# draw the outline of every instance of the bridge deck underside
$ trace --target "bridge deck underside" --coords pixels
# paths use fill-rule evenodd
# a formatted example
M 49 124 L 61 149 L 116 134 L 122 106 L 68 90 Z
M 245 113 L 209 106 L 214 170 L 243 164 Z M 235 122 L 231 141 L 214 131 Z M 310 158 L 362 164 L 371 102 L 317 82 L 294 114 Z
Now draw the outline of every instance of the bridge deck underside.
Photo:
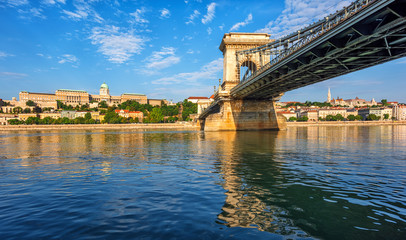
M 402 0 L 398 0 L 374 10 L 364 16 L 355 16 L 349 19 L 330 30 L 284 59 L 246 82 L 242 82 L 231 90 L 231 96 L 234 98 L 259 99 L 268 99 L 273 98 L 282 93 L 339 76 L 401 57 L 406 56 L 406 1 Z

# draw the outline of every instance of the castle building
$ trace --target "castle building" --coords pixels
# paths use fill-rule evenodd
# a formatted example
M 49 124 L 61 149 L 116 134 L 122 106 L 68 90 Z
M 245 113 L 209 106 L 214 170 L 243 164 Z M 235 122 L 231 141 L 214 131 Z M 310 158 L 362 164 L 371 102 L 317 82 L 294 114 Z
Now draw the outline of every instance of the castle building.
M 377 103 L 374 99 L 374 98 L 370 101 L 364 100 L 366 99 L 361 99 L 357 97 L 354 99 L 349 99 L 345 100 L 341 98 L 337 97 L 336 99 L 331 99 L 331 95 L 330 88 L 328 90 L 327 102 L 334 106 L 339 105 L 344 106 L 355 107 L 372 106 L 377 105 Z
M 34 92 L 22 91 L 19 94 L 19 102 L 14 98 L 10 101 L 5 101 L 11 106 L 0 106 L 3 108 L 8 108 L 3 112 L 9 112 L 9 110 L 15 107 L 22 107 L 23 109 L 27 107 L 27 101 L 32 101 L 39 107 L 43 108 L 48 107 L 56 109 L 57 107 L 57 101 L 59 101 L 66 105 L 71 105 L 74 107 L 78 105 L 83 105 L 88 104 L 94 102 L 100 102 L 105 101 L 109 106 L 116 105 L 120 104 L 129 100 L 134 100 L 141 104 L 161 105 L 162 101 L 166 103 L 168 102 L 164 99 L 148 99 L 146 95 L 142 94 L 130 93 L 124 93 L 119 96 L 114 96 L 110 95 L 109 87 L 105 82 L 100 86 L 99 95 L 94 95 L 90 94 L 86 91 L 82 90 L 78 90 L 60 89 L 56 90 L 55 93 L 38 93 Z

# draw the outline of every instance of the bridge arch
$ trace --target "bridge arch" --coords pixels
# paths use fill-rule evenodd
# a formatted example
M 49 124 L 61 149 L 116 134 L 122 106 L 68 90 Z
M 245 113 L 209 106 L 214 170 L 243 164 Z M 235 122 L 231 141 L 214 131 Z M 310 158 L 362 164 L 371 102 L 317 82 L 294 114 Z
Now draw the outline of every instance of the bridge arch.
M 252 73 L 256 71 L 259 65 L 259 67 L 260 67 L 258 62 L 252 59 L 248 59 L 238 62 L 237 69 L 237 79 L 239 79 L 239 81 L 243 81 L 253 74 Z

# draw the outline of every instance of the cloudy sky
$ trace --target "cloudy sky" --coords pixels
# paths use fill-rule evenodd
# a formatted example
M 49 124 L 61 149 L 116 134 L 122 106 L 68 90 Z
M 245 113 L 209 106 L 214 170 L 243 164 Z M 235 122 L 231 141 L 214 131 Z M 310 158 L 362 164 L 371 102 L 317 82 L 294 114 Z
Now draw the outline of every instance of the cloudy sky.
M 264 0 L 260 1 L 228 0 L 207 1 L 202 0 L 52 0 L 0 0 L 0 98 L 9 99 L 22 91 L 53 93 L 58 89 L 70 89 L 85 90 L 92 94 L 98 93 L 99 87 L 104 81 L 108 84 L 112 95 L 119 95 L 123 93 L 142 93 L 151 98 L 164 98 L 178 102 L 190 96 L 210 96 L 222 75 L 222 53 L 218 50 L 223 34 L 229 32 L 268 32 L 275 38 L 285 35 L 349 4 L 350 1 L 326 0 Z M 386 98 L 390 100 L 406 102 L 406 59 L 400 59 L 395 61 L 296 90 L 286 93 L 281 101 L 325 101 L 329 86 L 334 97 L 376 99 Z

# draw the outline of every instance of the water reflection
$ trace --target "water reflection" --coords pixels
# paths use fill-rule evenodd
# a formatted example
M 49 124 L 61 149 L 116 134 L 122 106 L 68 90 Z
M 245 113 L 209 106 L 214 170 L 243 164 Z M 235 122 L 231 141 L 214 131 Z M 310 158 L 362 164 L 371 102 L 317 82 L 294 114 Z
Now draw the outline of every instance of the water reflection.
M 102 238 L 164 238 L 192 238 L 196 236 L 219 239 L 256 237 L 261 238 L 386 239 L 402 239 L 406 233 L 406 126 L 352 127 L 300 127 L 278 132 L 198 132 L 76 131 L 35 131 L 4 133 L 0 134 L 0 195 L 4 197 L 0 202 L 0 215 L 3 219 L 0 235 L 21 239 L 30 231 L 32 238 L 85 238 L 98 235 Z M 36 221 L 41 222 L 34 227 L 31 223 Z

